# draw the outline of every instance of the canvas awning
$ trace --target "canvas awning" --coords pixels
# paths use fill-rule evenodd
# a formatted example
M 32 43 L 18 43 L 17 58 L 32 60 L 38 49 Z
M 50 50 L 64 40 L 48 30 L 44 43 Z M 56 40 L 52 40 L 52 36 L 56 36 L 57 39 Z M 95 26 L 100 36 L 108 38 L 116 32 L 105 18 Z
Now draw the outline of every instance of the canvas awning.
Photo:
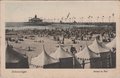
M 87 45 L 86 45 L 84 49 L 81 51 L 75 54 L 76 57 L 82 59 L 88 59 L 97 57 L 101 57 L 99 55 L 93 52 L 89 49 Z
M 55 52 L 56 53 L 52 53 L 51 56 L 58 59 L 62 58 L 66 58 L 73 57 L 70 53 L 65 51 L 61 46 L 60 44 L 58 48 Z
M 89 45 L 90 50 L 91 50 L 96 53 L 107 52 L 109 52 L 111 50 L 109 49 L 102 43 L 100 43 L 96 38 L 90 46 Z
M 44 48 L 44 47 L 43 45 L 43 50 L 41 54 L 36 57 L 32 58 L 31 61 L 31 65 L 39 66 L 43 67 L 45 65 L 51 64 L 59 62 L 59 60 L 52 57 L 47 54 Z
M 23 55 L 18 52 L 17 51 L 17 50 L 12 47 L 14 46 L 8 45 L 7 44 L 6 51 L 6 63 L 18 63 L 23 59 L 25 58 Z

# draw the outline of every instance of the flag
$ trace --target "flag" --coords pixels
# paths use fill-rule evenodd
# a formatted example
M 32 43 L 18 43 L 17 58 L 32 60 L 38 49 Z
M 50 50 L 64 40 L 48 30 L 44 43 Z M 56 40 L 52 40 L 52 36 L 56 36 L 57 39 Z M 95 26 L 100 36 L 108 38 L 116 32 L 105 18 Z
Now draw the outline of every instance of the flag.
M 69 17 L 70 13 L 70 11 L 67 16 L 67 19 Z

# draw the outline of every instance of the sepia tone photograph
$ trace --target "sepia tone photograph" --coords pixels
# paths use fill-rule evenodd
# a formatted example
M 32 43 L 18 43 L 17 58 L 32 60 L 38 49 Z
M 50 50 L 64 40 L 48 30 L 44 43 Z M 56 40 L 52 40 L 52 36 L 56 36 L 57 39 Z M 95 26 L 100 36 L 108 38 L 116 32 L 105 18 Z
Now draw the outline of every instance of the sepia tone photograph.
M 45 78 L 72 78 L 76 78 L 80 77 L 87 78 L 110 78 L 114 77 L 119 78 L 119 64 L 120 66 L 119 59 L 120 61 L 119 54 L 119 34 L 120 16 L 119 12 L 120 10 L 118 2 L 114 1 L 6 1 L 1 4 L 1 32 L 1 73 L 2 77 L 7 78 L 33 78 L 31 77 L 38 78 L 38 77 Z
M 12 68 L 59 68 L 57 69 L 66 68 L 73 68 L 84 69 L 105 68 L 116 68 L 116 27 L 115 16 L 114 11 L 109 13 L 109 14 L 102 13 L 100 14 L 95 11 L 96 12 L 89 10 L 88 11 L 89 7 L 94 8 L 94 4 L 93 6 L 89 5 L 84 7 L 87 9 L 82 9 L 84 5 L 84 4 L 79 5 L 82 7 L 78 7 L 79 3 L 74 3 L 77 5 L 68 4 L 70 5 L 65 5 L 65 3 L 62 3 L 58 5 L 53 2 L 48 3 L 50 4 L 34 3 L 19 3 L 17 4 L 9 3 L 5 6 L 6 10 L 5 33 L 5 37 L 6 55 L 5 53 L 6 60 L 5 64 L 7 69 Z M 100 9 L 101 8 L 96 8 L 96 10 L 104 10 L 110 8 L 108 7 Z M 67 6 L 64 9 L 63 6 Z M 50 7 L 46 7 L 46 5 L 48 6 Z M 55 7 L 52 6 L 57 6 Z

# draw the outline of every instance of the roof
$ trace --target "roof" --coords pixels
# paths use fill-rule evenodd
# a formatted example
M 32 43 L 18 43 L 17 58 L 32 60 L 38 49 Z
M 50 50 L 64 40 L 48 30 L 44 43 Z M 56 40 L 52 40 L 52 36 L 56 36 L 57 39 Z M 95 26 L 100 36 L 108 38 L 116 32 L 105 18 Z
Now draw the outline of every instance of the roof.
M 96 38 L 91 45 L 89 47 L 93 52 L 98 53 L 105 52 L 109 52 L 111 50 L 109 49 L 102 43 L 100 43 Z
M 34 65 L 38 66 L 42 66 L 50 64 L 59 62 L 59 60 L 52 57 L 47 54 L 44 48 L 44 47 L 43 45 L 43 50 L 41 54 L 36 57 L 32 58 L 31 60 L 31 64 Z
M 35 17 L 34 17 L 28 20 L 31 21 L 38 22 L 42 22 L 42 19 L 36 17 L 38 16 L 36 14 Z
M 75 54 L 76 57 L 82 59 L 88 59 L 98 57 L 99 57 L 101 56 L 93 52 L 89 49 L 87 45 L 86 45 L 84 49 L 81 51 Z
M 65 51 L 61 46 L 60 44 L 58 48 L 55 52 L 56 53 L 52 53 L 51 56 L 58 59 L 62 58 L 66 58 L 73 57 L 70 53 Z
M 112 49 L 112 48 L 116 48 L 116 39 L 115 37 L 112 41 L 105 45 L 109 48 Z

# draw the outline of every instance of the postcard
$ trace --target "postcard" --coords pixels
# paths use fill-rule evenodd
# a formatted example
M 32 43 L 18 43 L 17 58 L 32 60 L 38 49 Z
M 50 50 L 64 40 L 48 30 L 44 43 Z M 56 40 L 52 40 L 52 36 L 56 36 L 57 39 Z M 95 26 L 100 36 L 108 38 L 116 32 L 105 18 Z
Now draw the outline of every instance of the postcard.
M 85 78 L 114 78 L 119 78 L 120 68 L 120 61 L 119 63 L 120 58 L 119 55 L 120 43 L 119 39 L 120 39 L 119 33 L 120 35 L 120 13 L 119 15 L 120 9 L 120 1 L 2 1 L 1 4 L 1 18 L 0 16 L 1 22 L 1 57 L 1 76 L 4 78 L 42 78 L 76 78 L 80 77 Z

